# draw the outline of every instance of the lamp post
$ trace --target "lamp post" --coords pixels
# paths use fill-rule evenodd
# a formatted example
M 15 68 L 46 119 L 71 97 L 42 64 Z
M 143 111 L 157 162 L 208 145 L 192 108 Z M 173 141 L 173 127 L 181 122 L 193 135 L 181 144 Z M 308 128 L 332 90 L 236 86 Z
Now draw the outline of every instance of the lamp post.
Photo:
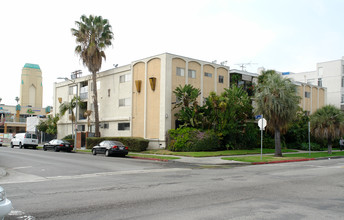
M 74 81 L 76 80 L 72 80 L 66 77 L 59 77 L 56 79 L 64 79 L 65 81 L 69 81 L 76 85 L 76 112 L 75 123 L 74 134 L 75 132 L 74 141 L 74 145 L 73 149 L 74 151 L 76 150 L 77 136 L 77 125 L 78 109 L 78 84 Z

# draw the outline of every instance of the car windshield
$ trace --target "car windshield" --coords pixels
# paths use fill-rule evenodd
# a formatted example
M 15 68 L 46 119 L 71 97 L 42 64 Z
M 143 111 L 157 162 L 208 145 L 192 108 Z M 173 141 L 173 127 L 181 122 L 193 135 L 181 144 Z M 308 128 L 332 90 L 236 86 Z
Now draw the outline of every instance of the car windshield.
M 71 144 L 69 142 L 65 140 L 61 140 L 61 142 L 67 144 Z

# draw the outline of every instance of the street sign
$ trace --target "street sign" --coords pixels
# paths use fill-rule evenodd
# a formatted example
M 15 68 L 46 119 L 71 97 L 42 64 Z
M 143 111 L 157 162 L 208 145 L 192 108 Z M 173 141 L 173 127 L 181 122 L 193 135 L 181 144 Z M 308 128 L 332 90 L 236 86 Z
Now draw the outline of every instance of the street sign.
M 265 128 L 267 124 L 267 123 L 266 119 L 262 118 L 258 120 L 258 125 L 260 129 L 261 130 L 265 130 Z
M 262 118 L 262 115 L 257 115 L 256 114 L 255 119 L 259 119 Z

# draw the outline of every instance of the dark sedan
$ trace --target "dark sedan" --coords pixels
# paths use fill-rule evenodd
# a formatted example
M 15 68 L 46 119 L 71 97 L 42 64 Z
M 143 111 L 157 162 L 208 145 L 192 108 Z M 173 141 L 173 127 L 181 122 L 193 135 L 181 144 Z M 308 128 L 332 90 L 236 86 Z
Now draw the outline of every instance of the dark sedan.
M 101 154 L 105 154 L 105 156 L 115 155 L 124 156 L 128 154 L 128 147 L 126 146 L 122 143 L 118 141 L 112 141 L 106 140 L 101 142 L 100 141 L 99 145 L 93 147 L 92 150 L 92 154 L 95 155 L 99 153 Z
M 43 150 L 46 151 L 49 149 L 51 149 L 57 152 L 61 151 L 65 151 L 70 152 L 73 150 L 73 145 L 71 145 L 68 141 L 64 140 L 56 139 L 54 139 L 49 142 L 45 144 L 44 143 Z

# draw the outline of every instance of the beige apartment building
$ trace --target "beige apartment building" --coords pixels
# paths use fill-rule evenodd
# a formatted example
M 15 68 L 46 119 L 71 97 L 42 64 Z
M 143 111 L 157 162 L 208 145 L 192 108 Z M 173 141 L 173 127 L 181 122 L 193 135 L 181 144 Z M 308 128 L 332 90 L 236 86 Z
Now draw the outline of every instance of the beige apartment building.
M 250 73 L 244 71 L 234 70 L 230 70 L 228 66 L 199 60 L 167 53 L 162 54 L 135 61 L 128 65 L 123 66 L 100 72 L 97 76 L 98 100 L 101 136 L 124 136 L 141 137 L 150 140 L 149 148 L 165 148 L 165 136 L 167 131 L 176 127 L 176 119 L 174 115 L 177 110 L 173 110 L 174 104 L 177 101 L 173 91 L 180 85 L 190 84 L 202 91 L 198 101 L 202 104 L 205 98 L 213 91 L 219 94 L 223 92 L 225 88 L 229 88 L 231 74 L 239 75 L 237 83 L 245 88 L 251 88 L 255 82 L 258 74 Z M 89 131 L 94 132 L 94 126 L 92 125 L 88 128 L 87 123 L 88 119 L 83 113 L 88 110 L 93 110 L 93 103 L 91 87 L 92 80 L 90 75 L 68 80 L 54 84 L 54 114 L 58 113 L 60 105 L 65 101 L 69 102 L 76 95 L 80 97 L 82 104 L 78 109 L 77 118 L 77 127 L 79 132 Z M 72 133 L 72 128 L 68 113 L 60 119 L 58 126 L 58 138 L 61 138 Z M 95 121 L 92 114 L 90 117 L 91 125 Z M 313 91 L 312 95 L 322 94 Z M 310 104 L 305 101 L 305 105 Z M 322 104 L 320 100 L 319 105 Z

